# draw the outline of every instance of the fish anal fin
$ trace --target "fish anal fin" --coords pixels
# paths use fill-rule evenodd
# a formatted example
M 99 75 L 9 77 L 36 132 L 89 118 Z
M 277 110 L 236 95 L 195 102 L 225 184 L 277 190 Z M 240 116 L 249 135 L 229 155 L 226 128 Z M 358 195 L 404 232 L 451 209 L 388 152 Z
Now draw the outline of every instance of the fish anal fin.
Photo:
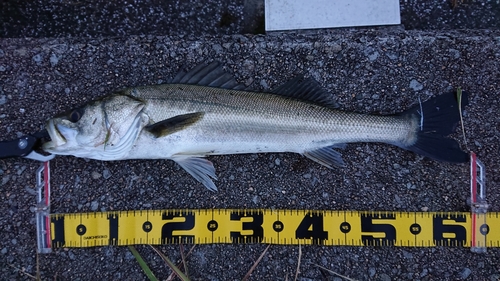
M 173 84 L 185 84 L 203 86 L 216 87 L 226 89 L 230 89 L 239 90 L 247 88 L 235 80 L 233 76 L 225 71 L 219 62 L 215 61 L 209 64 L 202 63 L 196 66 L 190 70 L 186 72 L 181 71 L 168 83 Z
M 319 84 L 319 83 L 312 78 L 306 78 L 302 75 L 299 75 L 285 83 L 272 91 L 270 92 L 275 94 L 313 103 L 331 108 L 337 108 L 340 106 L 332 100 L 330 93 L 323 89 Z
M 340 167 L 344 167 L 344 164 L 341 153 L 333 149 L 336 148 L 344 148 L 346 144 L 337 144 L 332 146 L 324 147 L 314 150 L 304 152 L 303 155 L 312 160 L 329 168 Z
M 171 118 L 146 126 L 145 129 L 155 136 L 157 138 L 174 133 L 192 125 L 202 119 L 204 112 L 194 112 L 196 113 L 191 113 L 180 115 L 175 116 Z
M 215 173 L 215 169 L 212 162 L 204 158 L 193 156 L 175 156 L 170 158 L 182 167 L 182 168 L 207 188 L 212 191 L 217 191 L 217 186 L 213 183 L 212 179 L 217 179 Z

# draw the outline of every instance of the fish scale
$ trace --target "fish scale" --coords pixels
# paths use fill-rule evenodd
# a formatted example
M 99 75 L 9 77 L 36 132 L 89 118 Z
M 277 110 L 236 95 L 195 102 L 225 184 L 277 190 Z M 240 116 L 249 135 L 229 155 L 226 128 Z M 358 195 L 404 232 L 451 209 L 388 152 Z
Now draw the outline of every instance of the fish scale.
M 275 141 L 276 133 L 285 133 L 300 139 L 305 148 L 319 148 L 312 145 L 308 146 L 306 142 L 312 142 L 333 145 L 338 143 L 355 142 L 395 142 L 403 140 L 411 130 L 415 130 L 409 121 L 396 116 L 382 116 L 348 113 L 267 93 L 247 92 L 188 85 L 182 85 L 183 90 L 177 90 L 178 85 L 162 85 L 158 87 L 144 87 L 130 91 L 137 97 L 145 101 L 144 112 L 154 120 L 164 120 L 177 115 L 195 112 L 206 112 L 204 119 L 189 129 L 197 130 L 201 133 L 211 133 L 218 134 L 217 130 L 221 129 L 230 133 L 241 133 L 245 135 L 223 135 L 228 139 L 234 138 L 255 141 L 255 133 L 266 133 L 271 138 L 267 141 Z M 282 151 L 303 152 L 287 146 L 288 140 L 283 140 L 280 135 Z

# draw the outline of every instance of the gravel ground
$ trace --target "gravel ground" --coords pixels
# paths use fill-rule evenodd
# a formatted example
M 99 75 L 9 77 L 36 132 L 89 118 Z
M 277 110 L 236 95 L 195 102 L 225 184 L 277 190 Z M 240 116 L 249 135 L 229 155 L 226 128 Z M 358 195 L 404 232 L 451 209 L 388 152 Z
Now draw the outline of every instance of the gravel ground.
M 500 129 L 498 119 L 499 99 L 500 31 L 464 31 L 434 32 L 368 29 L 353 31 L 322 31 L 312 34 L 278 34 L 251 36 L 136 36 L 88 39 L 0 39 L 0 133 L 7 138 L 38 131 L 50 116 L 123 87 L 161 83 L 174 75 L 181 66 L 193 66 L 203 61 L 218 60 L 243 83 L 257 90 L 270 90 L 297 74 L 304 73 L 315 78 L 345 110 L 369 113 L 396 113 L 418 103 L 418 98 L 425 99 L 460 86 L 470 92 L 470 105 L 464 113 L 468 148 L 476 152 L 488 168 L 488 199 L 492 211 L 500 211 L 498 166 Z M 265 154 L 210 157 L 217 170 L 219 191 L 214 193 L 204 188 L 171 161 L 132 161 L 110 162 L 88 161 L 71 157 L 58 157 L 52 161 L 52 213 L 179 208 L 248 208 L 431 211 L 466 211 L 469 186 L 468 164 L 454 165 L 435 162 L 392 146 L 380 144 L 350 144 L 344 153 L 345 169 L 329 170 L 297 154 Z M 500 252 L 497 247 L 484 254 L 473 254 L 466 248 L 327 247 L 306 245 L 302 250 L 299 280 L 342 280 L 328 273 L 322 273 L 314 264 L 322 265 L 340 274 L 359 280 L 497 280 L 500 276 Z M 5 280 L 31 279 L 19 270 L 34 275 L 36 270 L 34 213 L 30 209 L 36 201 L 32 192 L 38 163 L 25 159 L 0 159 L 1 194 L 0 219 L 0 274 Z M 40 272 L 44 280 L 145 280 L 145 276 L 126 247 L 100 247 L 85 249 L 59 249 L 50 254 L 40 256 Z M 237 280 L 243 277 L 267 245 L 197 245 L 188 260 L 192 280 Z M 298 247 L 272 245 L 252 275 L 253 280 L 292 280 L 298 261 Z M 169 271 L 159 257 L 146 246 L 137 246 L 157 275 L 166 278 Z M 161 246 L 161 250 L 173 259 L 180 259 L 179 246 Z M 454 136 L 464 145 L 459 133 Z
M 316 78 L 346 110 L 369 113 L 396 113 L 416 104 L 419 98 L 425 99 L 460 86 L 471 93 L 470 105 L 465 112 L 468 145 L 488 167 L 488 200 L 494 213 L 500 210 L 498 166 L 499 148 L 498 96 L 500 60 L 499 2 L 495 0 L 464 0 L 453 10 L 449 1 L 401 1 L 401 27 L 272 34 L 267 36 L 231 35 L 241 33 L 262 33 L 263 0 L 225 1 L 124 1 L 117 5 L 112 1 L 24 1 L 0 0 L 0 37 L 35 37 L 40 39 L 0 39 L 0 134 L 6 139 L 38 131 L 50 116 L 123 87 L 160 83 L 173 76 L 181 66 L 193 66 L 202 61 L 218 60 L 243 83 L 256 90 L 270 90 L 301 72 Z M 52 161 L 52 213 L 177 208 L 276 208 L 299 209 L 435 211 L 467 211 L 468 166 L 437 163 L 391 146 L 379 144 L 352 144 L 343 152 L 347 168 L 332 171 L 296 154 L 267 154 L 211 157 L 219 176 L 217 193 L 209 192 L 171 161 L 133 161 L 111 162 L 87 161 L 70 157 L 59 157 Z M 320 271 L 313 263 L 358 280 L 500 280 L 500 255 L 498 247 L 483 255 L 473 254 L 468 249 L 456 248 L 333 247 L 305 246 L 302 250 L 299 280 L 338 280 L 342 278 Z M 23 280 L 36 273 L 34 205 L 34 173 L 40 164 L 28 159 L 0 159 L 0 227 L 0 280 Z M 42 280 L 146 280 L 145 276 L 126 247 L 101 247 L 85 249 L 59 249 L 48 255 L 39 256 Z M 196 246 L 188 261 L 192 280 L 241 280 L 267 245 L 212 245 Z M 252 274 L 252 280 L 290 280 L 295 276 L 299 247 L 273 245 Z M 158 256 L 147 246 L 137 246 L 157 276 L 165 279 L 170 272 Z M 173 259 L 181 259 L 179 246 L 161 246 L 161 250 Z M 440 30 L 477 28 L 497 31 L 435 31 Z M 461 134 L 454 135 L 463 144 Z
M 116 1 L 98 0 L 73 1 L 45 0 L 20 1 L 16 0 L 1 0 L 0 5 L 0 37 L 35 37 L 39 38 L 58 37 L 90 37 L 140 35 L 195 35 L 202 36 L 208 34 L 224 35 L 250 33 L 264 33 L 264 0 L 199 0 L 195 1 L 177 0 L 162 1 L 156 0 L 135 1 L 131 0 Z M 496 0 L 400 0 L 401 22 L 405 29 L 427 30 L 446 29 L 500 29 L 500 2 Z

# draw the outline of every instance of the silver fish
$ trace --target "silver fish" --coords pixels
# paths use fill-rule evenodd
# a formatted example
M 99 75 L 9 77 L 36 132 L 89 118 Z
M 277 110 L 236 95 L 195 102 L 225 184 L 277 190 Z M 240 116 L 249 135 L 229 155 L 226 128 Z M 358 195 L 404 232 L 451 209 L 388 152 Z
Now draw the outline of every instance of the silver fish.
M 361 114 L 337 110 L 329 95 L 314 80 L 298 76 L 270 93 L 247 91 L 215 62 L 207 65 L 200 65 L 186 73 L 180 73 L 168 84 L 129 88 L 94 101 L 49 120 L 46 126 L 51 140 L 43 145 L 43 149 L 49 153 L 103 160 L 144 159 L 170 159 L 176 162 L 197 180 L 211 190 L 217 190 L 212 180 L 217 178 L 213 164 L 203 157 L 212 155 L 275 152 L 292 152 L 299 153 L 329 168 L 344 165 L 341 154 L 333 148 L 343 148 L 347 142 L 378 142 L 391 144 L 437 160 L 451 162 L 467 162 L 468 154 L 462 151 L 456 141 L 446 137 L 453 132 L 460 118 L 458 104 L 453 93 L 441 95 L 422 103 L 400 114 L 383 116 Z M 467 105 L 467 94 L 462 94 L 462 106 Z

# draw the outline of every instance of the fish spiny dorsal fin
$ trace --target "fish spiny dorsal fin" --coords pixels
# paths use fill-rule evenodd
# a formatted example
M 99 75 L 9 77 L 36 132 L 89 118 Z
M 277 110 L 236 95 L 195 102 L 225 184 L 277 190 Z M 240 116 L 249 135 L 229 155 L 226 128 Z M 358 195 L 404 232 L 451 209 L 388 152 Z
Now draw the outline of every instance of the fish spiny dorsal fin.
M 215 61 L 209 64 L 201 64 L 195 67 L 187 72 L 180 72 L 168 83 L 175 84 L 186 84 L 204 86 L 215 87 L 219 88 L 241 90 L 247 88 L 243 85 L 238 83 L 231 74 L 225 72 L 219 62 Z
M 173 117 L 147 126 L 144 128 L 157 138 L 171 134 L 181 130 L 199 121 L 203 117 L 204 113 L 202 112 L 197 112 L 188 114 L 178 115 Z
M 331 95 L 318 84 L 318 82 L 311 78 L 306 78 L 302 75 L 299 75 L 270 92 L 272 93 L 292 98 L 310 102 L 320 105 L 332 108 L 337 108 L 340 106 L 331 99 Z

